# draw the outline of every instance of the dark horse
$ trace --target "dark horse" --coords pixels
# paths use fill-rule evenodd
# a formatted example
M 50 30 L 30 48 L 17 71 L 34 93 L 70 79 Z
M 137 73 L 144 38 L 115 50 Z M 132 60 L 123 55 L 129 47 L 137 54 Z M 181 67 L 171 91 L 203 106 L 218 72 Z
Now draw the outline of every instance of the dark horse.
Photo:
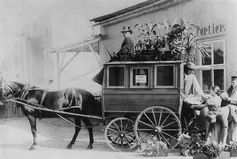
M 101 115 L 101 110 L 100 103 L 96 100 L 92 94 L 85 90 L 76 88 L 70 88 L 58 91 L 48 91 L 32 86 L 26 85 L 16 82 L 6 82 L 2 84 L 2 101 L 4 102 L 8 99 L 14 98 L 17 99 L 23 99 L 30 103 L 35 104 L 41 105 L 45 108 L 53 110 L 64 110 L 68 108 L 74 113 L 86 115 Z M 27 117 L 30 123 L 32 133 L 33 137 L 33 143 L 29 149 L 33 149 L 36 144 L 37 146 L 36 123 L 36 117 L 45 117 L 43 112 L 29 107 L 25 105 L 17 104 L 21 107 L 23 112 Z M 84 117 L 74 116 L 75 130 L 73 137 L 71 141 L 67 146 L 68 149 L 71 149 L 73 144 L 74 144 L 77 137 L 81 128 L 81 120 L 84 122 L 89 132 L 89 144 L 87 148 L 91 150 L 94 141 L 93 136 L 92 125 L 88 117 Z M 78 107 L 73 106 L 79 106 Z

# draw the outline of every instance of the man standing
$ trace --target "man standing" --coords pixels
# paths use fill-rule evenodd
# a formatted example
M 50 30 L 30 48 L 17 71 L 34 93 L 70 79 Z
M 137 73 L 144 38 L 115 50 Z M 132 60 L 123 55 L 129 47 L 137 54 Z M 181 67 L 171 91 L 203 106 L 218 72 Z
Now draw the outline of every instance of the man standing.
M 180 92 L 181 96 L 183 99 L 184 100 L 182 108 L 181 117 L 182 123 L 186 125 L 187 123 L 188 125 L 191 120 L 191 119 L 195 117 L 194 112 L 194 107 L 193 109 L 192 105 L 198 105 L 202 104 L 203 100 L 202 99 L 205 95 L 194 74 L 194 70 L 196 69 L 200 69 L 194 63 L 188 62 L 187 62 L 184 67 L 184 87 L 183 92 Z
M 229 111 L 226 114 L 227 117 L 228 113 L 230 113 L 229 115 L 231 120 L 229 133 L 230 137 L 230 141 L 237 142 L 237 76 L 232 76 L 231 79 L 232 80 L 230 88 L 228 89 L 226 93 L 222 93 L 221 96 L 224 101 L 223 104 Z M 226 104 L 227 106 L 225 106 Z

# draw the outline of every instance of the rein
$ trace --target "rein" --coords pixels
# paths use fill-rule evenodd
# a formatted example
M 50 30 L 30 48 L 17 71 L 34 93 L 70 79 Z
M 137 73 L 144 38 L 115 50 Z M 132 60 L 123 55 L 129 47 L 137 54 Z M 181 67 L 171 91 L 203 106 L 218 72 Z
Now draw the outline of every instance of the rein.
M 61 110 L 53 110 L 45 107 L 41 105 L 31 103 L 23 99 L 11 99 L 7 101 L 16 103 L 21 104 L 30 108 L 38 110 L 43 111 L 54 113 L 62 119 L 75 126 L 79 128 L 92 128 L 94 126 L 98 126 L 101 122 L 101 121 L 96 123 L 91 126 L 86 126 L 84 127 L 76 125 L 74 122 L 67 118 L 62 116 L 62 115 L 59 114 L 68 115 L 82 117 L 92 118 L 97 119 L 104 120 L 104 118 L 102 117 L 90 115 L 77 114 L 75 113 L 65 112 Z M 77 106 L 73 106 L 71 107 L 75 107 Z

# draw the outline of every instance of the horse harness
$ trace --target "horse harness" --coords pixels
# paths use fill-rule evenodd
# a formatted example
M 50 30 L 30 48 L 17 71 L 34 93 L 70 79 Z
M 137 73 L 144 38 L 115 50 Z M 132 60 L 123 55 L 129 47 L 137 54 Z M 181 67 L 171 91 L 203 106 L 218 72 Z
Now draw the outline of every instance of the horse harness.
M 28 84 L 24 86 L 22 90 L 22 92 L 20 96 L 20 99 L 25 100 L 26 96 L 29 92 L 29 91 L 34 90 L 42 90 L 43 91 L 40 102 L 39 103 L 41 106 L 44 100 L 47 92 L 46 90 L 37 88 L 37 89 L 35 88 L 31 88 L 29 84 Z

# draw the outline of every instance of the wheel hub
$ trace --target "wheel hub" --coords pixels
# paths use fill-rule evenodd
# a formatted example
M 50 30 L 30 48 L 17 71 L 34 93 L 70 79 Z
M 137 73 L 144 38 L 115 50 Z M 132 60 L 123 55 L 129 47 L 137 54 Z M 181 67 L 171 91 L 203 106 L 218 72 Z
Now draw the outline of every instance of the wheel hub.
M 156 132 L 154 133 L 160 133 L 162 130 L 163 129 L 159 126 L 157 126 L 154 131 Z
M 122 132 L 119 134 L 120 138 L 124 138 L 125 137 L 125 133 Z

